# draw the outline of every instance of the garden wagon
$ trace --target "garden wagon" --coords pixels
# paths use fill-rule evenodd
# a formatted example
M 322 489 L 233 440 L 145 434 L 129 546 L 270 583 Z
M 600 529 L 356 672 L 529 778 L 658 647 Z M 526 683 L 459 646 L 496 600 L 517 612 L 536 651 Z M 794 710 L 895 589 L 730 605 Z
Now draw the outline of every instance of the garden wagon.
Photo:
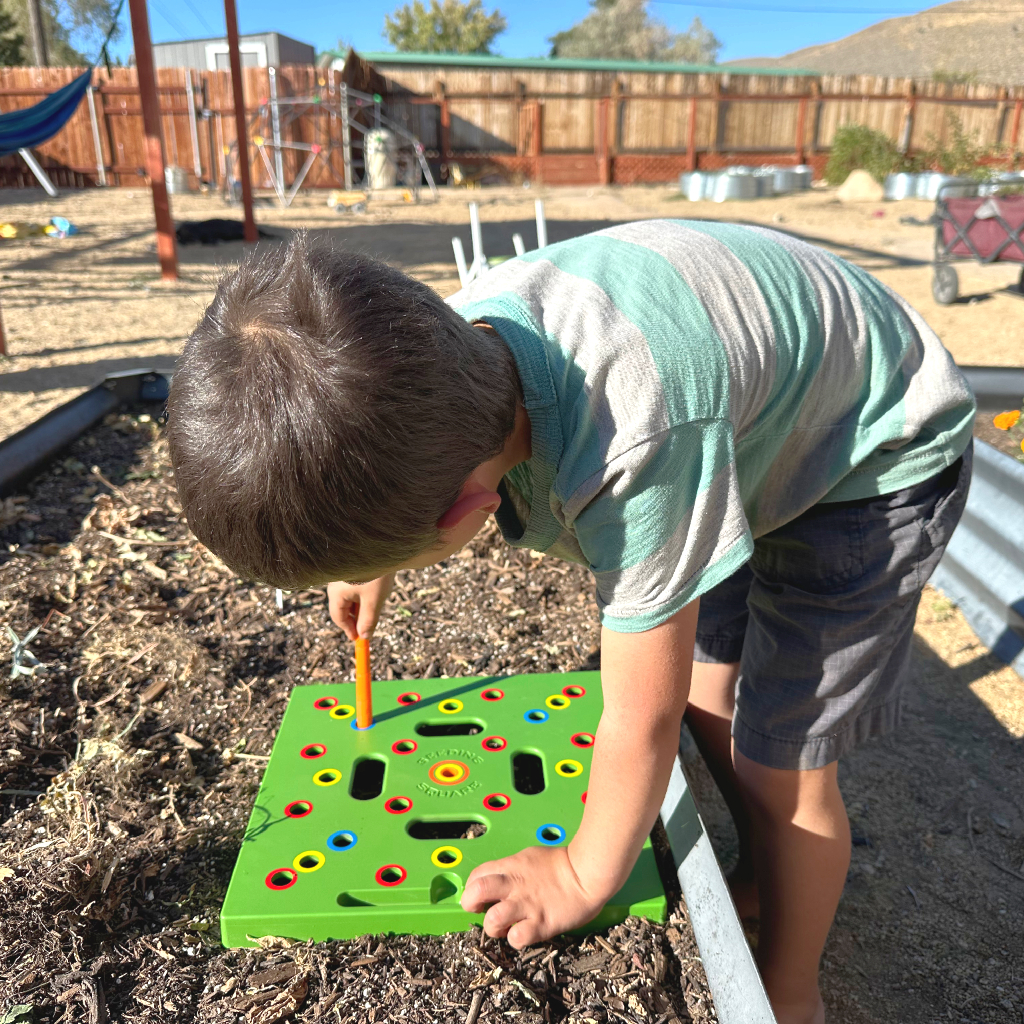
M 959 286 L 958 275 L 951 262 L 960 259 L 973 259 L 984 265 L 1000 261 L 1024 262 L 1024 195 L 1019 194 L 1024 181 L 1018 174 L 992 184 L 978 186 L 978 192 L 992 192 L 987 195 L 964 196 L 964 184 L 952 184 L 942 187 L 938 193 L 934 218 L 936 229 L 932 292 L 936 302 L 946 306 L 956 300 Z M 1024 294 L 1024 267 L 1017 288 Z

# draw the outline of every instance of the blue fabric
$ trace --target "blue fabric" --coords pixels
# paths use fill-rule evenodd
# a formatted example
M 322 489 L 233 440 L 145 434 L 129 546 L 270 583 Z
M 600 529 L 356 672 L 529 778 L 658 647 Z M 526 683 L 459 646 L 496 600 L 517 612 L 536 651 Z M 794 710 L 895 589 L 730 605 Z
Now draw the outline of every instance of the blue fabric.
M 91 81 L 92 67 L 79 77 L 31 107 L 0 114 L 0 157 L 12 154 L 23 148 L 32 148 L 44 142 L 56 134 L 74 113 Z

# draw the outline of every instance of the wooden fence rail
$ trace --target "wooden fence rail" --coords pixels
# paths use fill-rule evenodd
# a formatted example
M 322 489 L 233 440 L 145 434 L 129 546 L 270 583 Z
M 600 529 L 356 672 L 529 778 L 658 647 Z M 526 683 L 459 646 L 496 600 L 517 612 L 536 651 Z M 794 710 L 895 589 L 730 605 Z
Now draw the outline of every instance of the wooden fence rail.
M 387 68 L 382 76 L 367 64 L 350 61 L 344 73 L 298 64 L 277 69 L 277 89 L 283 100 L 313 99 L 283 126 L 285 140 L 320 144 L 331 155 L 315 162 L 306 183 L 311 187 L 341 187 L 344 177 L 340 149 L 341 119 L 336 113 L 342 81 L 382 94 L 387 114 L 420 137 L 433 163 L 490 164 L 514 176 L 556 184 L 667 182 L 684 170 L 742 163 L 811 163 L 820 174 L 837 127 L 856 122 L 881 130 L 906 151 L 918 151 L 948 140 L 956 123 L 998 159 L 1016 167 L 1022 147 L 1024 87 L 970 86 L 857 76 L 571 72 Z M 90 93 L 62 131 L 37 151 L 42 163 L 57 183 L 66 186 L 145 184 L 142 123 L 134 68 L 96 69 Z M 167 161 L 186 170 L 191 184 L 221 185 L 232 167 L 235 124 L 229 72 L 167 68 L 157 70 Z M 0 68 L 0 111 L 28 106 L 71 80 L 81 69 Z M 256 112 L 269 95 L 268 69 L 245 68 L 243 90 L 251 137 L 259 131 Z M 19 156 L 0 158 L 0 186 L 35 184 Z M 270 188 L 266 167 L 257 157 L 251 161 L 256 187 Z M 301 154 L 284 151 L 286 179 L 296 174 Z

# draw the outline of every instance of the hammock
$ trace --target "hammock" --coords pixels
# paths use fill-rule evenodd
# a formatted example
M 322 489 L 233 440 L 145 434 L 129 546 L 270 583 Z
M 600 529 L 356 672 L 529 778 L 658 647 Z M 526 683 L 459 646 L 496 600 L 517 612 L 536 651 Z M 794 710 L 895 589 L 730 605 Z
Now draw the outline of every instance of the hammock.
M 92 67 L 71 82 L 31 107 L 0 114 L 0 156 L 4 156 L 37 146 L 55 135 L 73 115 L 91 81 Z

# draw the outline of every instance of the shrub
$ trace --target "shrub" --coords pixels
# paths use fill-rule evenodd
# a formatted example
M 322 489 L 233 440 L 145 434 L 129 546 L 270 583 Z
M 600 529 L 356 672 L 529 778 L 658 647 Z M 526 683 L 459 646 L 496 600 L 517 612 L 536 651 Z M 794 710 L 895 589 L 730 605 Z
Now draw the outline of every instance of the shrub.
M 925 166 L 947 174 L 969 177 L 979 180 L 985 180 L 992 176 L 992 170 L 981 162 L 990 153 L 986 148 L 977 144 L 974 137 L 966 132 L 959 118 L 953 112 L 947 112 L 946 121 L 949 138 L 948 142 L 941 142 L 934 134 L 929 134 L 927 138 L 930 148 L 921 153 L 921 160 Z
M 849 124 L 836 129 L 830 156 L 824 175 L 826 182 L 831 185 L 840 185 L 854 169 L 865 169 L 880 183 L 889 174 L 901 170 L 910 169 L 911 161 L 899 151 L 894 142 L 884 133 L 863 125 Z

